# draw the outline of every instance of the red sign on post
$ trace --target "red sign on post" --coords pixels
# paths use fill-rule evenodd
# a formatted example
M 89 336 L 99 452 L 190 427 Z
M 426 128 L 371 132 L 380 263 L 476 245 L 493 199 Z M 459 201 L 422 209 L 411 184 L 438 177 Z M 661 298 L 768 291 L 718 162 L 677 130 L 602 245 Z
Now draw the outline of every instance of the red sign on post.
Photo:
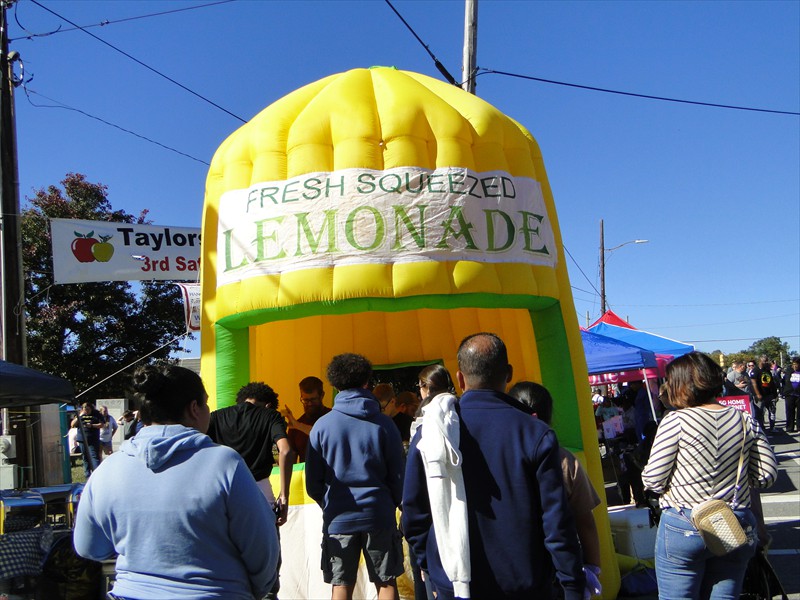
M 750 399 L 746 394 L 741 396 L 728 396 L 717 398 L 717 401 L 724 406 L 730 406 L 751 414 L 752 414 Z

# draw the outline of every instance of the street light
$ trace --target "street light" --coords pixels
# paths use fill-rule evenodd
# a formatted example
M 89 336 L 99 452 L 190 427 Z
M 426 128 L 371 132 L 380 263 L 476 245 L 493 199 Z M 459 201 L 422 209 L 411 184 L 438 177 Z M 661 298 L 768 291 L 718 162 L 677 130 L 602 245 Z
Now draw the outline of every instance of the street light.
M 649 240 L 637 239 L 627 241 L 611 248 L 604 248 L 604 226 L 602 218 L 600 221 L 600 250 L 599 254 L 600 258 L 600 285 L 601 307 L 601 316 L 605 314 L 606 310 L 605 276 L 605 254 L 613 251 L 629 244 L 638 244 L 647 243 Z

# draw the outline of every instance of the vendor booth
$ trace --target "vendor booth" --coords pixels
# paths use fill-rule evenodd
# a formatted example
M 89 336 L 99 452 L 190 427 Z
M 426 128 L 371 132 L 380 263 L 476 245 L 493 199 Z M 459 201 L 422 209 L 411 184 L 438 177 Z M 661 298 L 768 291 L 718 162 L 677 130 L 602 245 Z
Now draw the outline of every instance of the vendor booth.
M 213 158 L 207 178 L 202 237 L 202 375 L 213 407 L 232 405 L 238 388 L 252 379 L 268 382 L 295 413 L 301 413 L 297 383 L 308 375 L 324 378 L 325 367 L 336 353 L 355 352 L 367 356 L 378 371 L 441 363 L 454 375 L 458 344 L 467 334 L 492 331 L 505 340 L 516 378 L 540 381 L 562 399 L 552 421 L 561 442 L 577 454 L 598 489 L 602 489 L 602 475 L 591 406 L 579 401 L 588 391 L 586 367 L 553 198 L 539 147 L 527 129 L 478 97 L 433 78 L 384 66 L 338 73 L 312 83 L 274 102 L 224 141 Z M 288 524 L 282 528 L 282 588 L 289 597 L 326 597 L 330 592 L 319 572 L 321 521 L 316 505 L 304 495 L 301 467 L 295 472 Z M 620 584 L 605 508 L 595 511 L 601 537 L 604 596 L 613 599 Z M 372 598 L 375 589 L 361 576 L 355 595 Z
M 0 593 L 10 593 L 35 589 L 40 593 L 47 589 L 42 597 L 57 599 L 66 597 L 64 587 L 68 585 L 73 592 L 81 585 L 88 586 L 93 592 L 98 592 L 100 565 L 77 557 L 72 548 L 72 530 L 75 512 L 83 485 L 70 483 L 17 490 L 18 475 L 17 448 L 25 442 L 14 435 L 8 435 L 9 411 L 51 404 L 71 404 L 74 400 L 73 385 L 67 380 L 26 367 L 0 360 L 0 407 L 3 413 L 3 434 L 0 438 L 1 469 L 3 485 L 0 491 Z M 97 574 L 94 578 L 77 576 L 79 572 Z M 54 583 L 49 574 L 65 583 Z M 71 570 L 64 568 L 68 562 Z
M 588 327 L 588 331 L 631 344 L 651 351 L 658 354 L 674 358 L 696 350 L 693 345 L 683 343 L 679 341 L 635 328 L 609 310 L 597 321 Z

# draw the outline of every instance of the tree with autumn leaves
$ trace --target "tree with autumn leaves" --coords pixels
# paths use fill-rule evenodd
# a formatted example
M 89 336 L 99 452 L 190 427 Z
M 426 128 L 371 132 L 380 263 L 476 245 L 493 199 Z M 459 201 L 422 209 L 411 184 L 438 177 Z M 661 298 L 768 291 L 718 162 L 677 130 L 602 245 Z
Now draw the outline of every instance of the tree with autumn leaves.
M 25 279 L 25 301 L 28 361 L 30 366 L 70 380 L 78 394 L 148 354 L 147 360 L 166 359 L 179 345 L 179 341 L 167 344 L 186 331 L 181 294 L 178 287 L 167 282 L 109 282 L 54 285 L 49 218 L 60 218 L 145 224 L 147 210 L 136 216 L 112 208 L 105 185 L 88 182 L 83 174 L 69 173 L 58 187 L 53 185 L 36 191 L 28 200 L 29 207 L 22 211 L 21 225 Z M 131 372 L 131 368 L 90 390 L 82 399 L 122 397 L 127 387 Z

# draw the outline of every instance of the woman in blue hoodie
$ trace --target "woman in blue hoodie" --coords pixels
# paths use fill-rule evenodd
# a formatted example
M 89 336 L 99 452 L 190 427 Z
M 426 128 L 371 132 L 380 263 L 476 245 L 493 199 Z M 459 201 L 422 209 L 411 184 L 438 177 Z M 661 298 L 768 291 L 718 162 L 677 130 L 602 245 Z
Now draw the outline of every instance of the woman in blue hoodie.
M 210 416 L 206 392 L 198 375 L 188 369 L 170 365 L 142 367 L 134 374 L 134 387 L 142 401 L 140 413 L 146 426 L 103 462 L 88 481 L 78 507 L 73 543 L 79 555 L 99 561 L 117 556 L 114 596 L 126 599 L 197 599 L 215 598 L 250 600 L 263 597 L 271 588 L 276 577 L 279 546 L 273 514 L 243 460 L 233 449 L 216 445 L 205 435 Z

